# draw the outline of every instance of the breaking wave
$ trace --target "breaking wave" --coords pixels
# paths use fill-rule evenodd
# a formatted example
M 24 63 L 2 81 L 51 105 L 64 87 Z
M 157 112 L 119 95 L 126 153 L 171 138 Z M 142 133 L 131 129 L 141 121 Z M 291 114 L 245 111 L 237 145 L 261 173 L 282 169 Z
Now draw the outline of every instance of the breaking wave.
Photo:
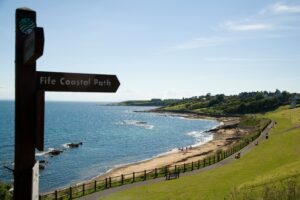
M 153 129 L 154 127 L 154 125 L 148 124 L 148 123 L 144 121 L 130 120 L 124 120 L 122 121 L 117 123 L 117 124 L 124 125 L 131 125 L 147 129 Z
M 194 147 L 199 146 L 212 140 L 213 139 L 213 135 L 207 132 L 203 131 L 192 131 L 187 133 L 185 134 L 189 136 L 190 136 L 196 139 L 196 144 L 192 145 L 192 147 Z

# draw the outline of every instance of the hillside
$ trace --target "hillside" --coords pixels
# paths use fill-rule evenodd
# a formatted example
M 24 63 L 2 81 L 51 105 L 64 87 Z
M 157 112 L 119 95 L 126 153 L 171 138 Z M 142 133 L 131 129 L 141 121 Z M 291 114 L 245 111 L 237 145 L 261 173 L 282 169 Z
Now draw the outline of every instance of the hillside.
M 244 92 L 237 95 L 233 95 L 227 96 L 220 94 L 213 96 L 209 94 L 205 96 L 194 97 L 186 99 L 184 99 L 179 102 L 158 109 L 162 111 L 185 112 L 187 111 L 201 114 L 224 115 L 244 114 L 257 113 L 265 112 L 274 110 L 280 106 L 297 103 L 298 99 L 298 95 L 289 93 L 290 92 L 276 90 L 275 92 Z
M 180 112 L 191 112 L 206 115 L 236 115 L 256 113 L 266 112 L 274 110 L 280 106 L 286 105 L 290 105 L 293 107 L 295 104 L 300 103 L 300 95 L 295 93 L 290 93 L 286 91 L 282 92 L 278 90 L 274 92 L 269 92 L 265 91 L 257 92 L 243 92 L 237 95 L 229 95 L 227 96 L 223 94 L 212 95 L 208 93 L 207 95 L 201 96 L 197 96 L 189 98 L 177 99 L 165 99 L 167 100 L 156 99 L 140 101 L 127 101 L 116 104 L 122 106 L 161 106 L 157 111 Z
M 150 200 L 154 199 L 159 200 L 167 199 L 178 200 L 194 200 L 216 200 L 225 199 L 229 200 L 242 199 L 300 199 L 300 159 L 299 155 L 300 149 L 299 143 L 300 139 L 300 108 L 290 109 L 286 106 L 279 108 L 275 111 L 260 115 L 257 117 L 267 117 L 277 122 L 277 125 L 270 131 L 269 139 L 261 142 L 252 150 L 238 160 L 224 166 L 191 176 L 183 177 L 175 180 L 162 182 L 139 187 L 114 194 L 102 199 L 106 200 L 137 199 Z

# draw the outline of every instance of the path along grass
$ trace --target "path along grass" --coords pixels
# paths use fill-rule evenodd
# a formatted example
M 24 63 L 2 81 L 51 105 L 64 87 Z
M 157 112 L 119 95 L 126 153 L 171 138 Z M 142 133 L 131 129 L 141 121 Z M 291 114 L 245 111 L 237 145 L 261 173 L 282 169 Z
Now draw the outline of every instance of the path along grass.
M 196 175 L 184 177 L 175 180 L 142 186 L 132 189 L 116 193 L 101 199 L 106 200 L 171 200 L 210 200 L 234 199 L 231 194 L 241 192 L 247 190 L 247 188 L 264 186 L 266 184 L 283 180 L 287 177 L 293 177 L 300 173 L 300 108 L 292 109 L 288 109 L 288 107 L 282 107 L 277 110 L 257 117 L 266 117 L 276 121 L 277 125 L 272 130 L 269 135 L 269 139 L 261 142 L 250 152 L 234 162 L 206 172 L 200 173 Z M 298 177 L 298 184 L 300 184 Z

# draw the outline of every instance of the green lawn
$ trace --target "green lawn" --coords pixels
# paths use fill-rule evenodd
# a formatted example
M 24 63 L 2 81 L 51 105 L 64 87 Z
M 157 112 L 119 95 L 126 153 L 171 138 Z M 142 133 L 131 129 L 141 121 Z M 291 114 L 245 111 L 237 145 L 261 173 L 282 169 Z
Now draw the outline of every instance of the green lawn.
M 188 200 L 207 200 L 214 199 L 218 200 L 227 199 L 237 199 L 232 197 L 233 191 L 238 191 L 234 193 L 241 194 L 253 190 L 260 191 L 255 195 L 260 195 L 263 188 L 271 184 L 282 183 L 288 177 L 298 177 L 300 166 L 300 128 L 292 128 L 300 125 L 300 108 L 292 109 L 286 107 L 282 107 L 277 110 L 260 116 L 266 117 L 277 121 L 276 127 L 271 131 L 269 139 L 263 141 L 246 155 L 242 155 L 241 159 L 227 165 L 206 172 L 200 173 L 196 175 L 184 177 L 175 180 L 162 182 L 139 187 L 113 194 L 101 199 L 108 200 L 159 200 L 173 200 L 177 199 Z M 297 184 L 300 184 L 299 178 L 295 178 Z M 253 188 L 250 190 L 246 188 Z

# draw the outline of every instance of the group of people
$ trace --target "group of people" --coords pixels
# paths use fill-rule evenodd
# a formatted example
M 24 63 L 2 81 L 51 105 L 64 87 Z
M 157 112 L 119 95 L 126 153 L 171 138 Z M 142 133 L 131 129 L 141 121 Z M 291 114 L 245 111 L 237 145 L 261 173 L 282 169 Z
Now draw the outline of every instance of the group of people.
M 187 153 L 188 150 L 192 150 L 192 146 L 191 145 L 188 147 L 182 147 L 177 149 L 181 151 L 186 151 Z

